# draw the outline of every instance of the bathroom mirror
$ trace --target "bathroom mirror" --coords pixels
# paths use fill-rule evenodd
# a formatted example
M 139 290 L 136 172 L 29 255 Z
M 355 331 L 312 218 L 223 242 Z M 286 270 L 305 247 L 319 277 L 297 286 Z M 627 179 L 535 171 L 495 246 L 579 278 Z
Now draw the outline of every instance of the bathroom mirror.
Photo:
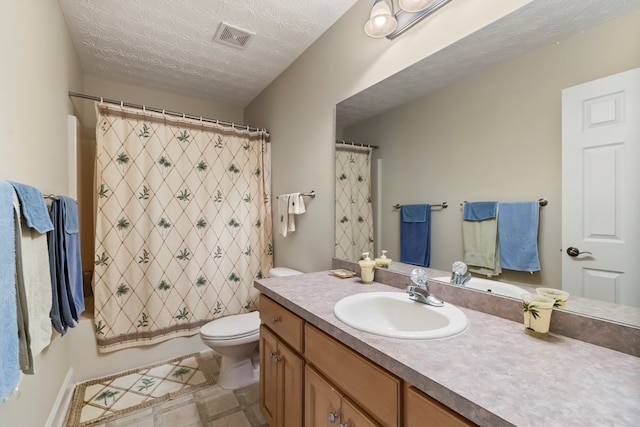
M 386 248 L 392 258 L 399 259 L 399 219 L 395 204 L 449 202 L 449 210 L 432 213 L 432 268 L 450 271 L 451 261 L 462 258 L 461 240 L 449 238 L 459 232 L 461 217 L 460 203 L 466 200 L 529 200 L 545 197 L 550 203 L 540 211 L 540 248 L 542 271 L 533 275 L 507 271 L 500 279 L 511 283 L 539 286 L 560 287 L 562 250 L 561 233 L 561 89 L 599 78 L 622 70 L 640 66 L 638 54 L 621 53 L 622 58 L 594 59 L 592 51 L 582 51 L 586 39 L 592 42 L 599 27 L 608 33 L 599 48 L 612 54 L 611 46 L 626 42 L 616 39 L 616 30 L 639 24 L 638 3 L 624 5 L 602 2 L 598 5 L 586 5 L 578 14 L 574 8 L 578 2 L 569 1 L 565 10 L 544 10 L 549 7 L 535 2 L 337 105 L 336 132 L 339 138 L 378 145 L 384 179 L 380 194 L 374 197 L 374 215 L 378 224 L 376 252 Z M 397 130 L 406 122 L 424 122 L 448 108 L 456 108 L 457 121 L 440 122 L 442 129 L 424 128 Z M 515 96 L 530 82 L 534 90 L 522 93 L 532 102 L 509 105 L 510 99 L 495 95 L 491 90 L 501 84 Z M 429 191 L 420 194 L 407 181 L 408 170 L 420 180 L 423 170 L 439 168 L 437 177 L 420 184 Z M 473 117 L 474 111 L 495 109 L 508 112 L 492 121 Z M 591 55 L 591 62 L 600 62 L 597 67 L 574 67 L 573 63 L 582 54 Z M 447 148 L 431 145 L 430 140 L 434 135 L 443 138 Z M 535 86 L 547 81 L 554 85 L 550 96 L 545 88 Z M 466 97 L 475 101 L 465 104 L 451 100 Z M 384 127 L 393 121 L 397 123 L 393 133 Z M 396 153 L 403 150 L 414 155 L 397 158 Z M 510 146 L 503 141 L 505 133 L 515 143 Z M 464 132 L 466 128 L 474 130 L 483 129 L 485 134 Z M 553 66 L 548 63 L 552 58 L 560 62 Z M 525 72 L 521 77 L 515 73 L 519 70 Z M 552 76 L 557 68 L 563 72 Z M 624 65 L 612 64 L 615 59 Z M 454 245 L 446 240 L 458 240 Z M 541 126 L 542 116 L 547 124 Z M 377 186 L 374 176 L 372 188 Z M 541 105 L 544 111 L 535 110 Z

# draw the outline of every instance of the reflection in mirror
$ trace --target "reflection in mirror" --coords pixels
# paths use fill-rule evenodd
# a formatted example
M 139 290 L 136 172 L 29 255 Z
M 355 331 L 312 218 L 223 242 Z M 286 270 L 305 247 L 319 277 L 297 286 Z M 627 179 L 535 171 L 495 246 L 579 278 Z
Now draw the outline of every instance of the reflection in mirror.
M 374 229 L 372 207 L 371 184 L 371 156 L 373 147 L 337 141 L 335 151 L 335 192 L 336 196 L 335 205 L 335 257 L 343 259 L 358 260 L 363 252 L 368 252 L 373 259 L 374 249 Z
M 379 216 L 381 240 L 375 243 L 387 249 L 392 257 L 399 258 L 399 227 L 397 211 L 392 210 L 393 204 L 418 202 L 422 199 L 449 200 L 451 207 L 446 214 L 432 218 L 432 267 L 450 272 L 452 262 L 462 258 L 461 211 L 455 208 L 463 200 L 492 200 L 511 201 L 534 200 L 544 196 L 550 203 L 540 211 L 539 251 L 542 270 L 532 275 L 523 272 L 505 271 L 502 276 L 493 279 L 524 286 L 562 288 L 562 241 L 561 92 L 566 88 L 640 66 L 640 52 L 637 42 L 640 38 L 640 12 L 624 10 L 624 15 L 612 20 L 558 39 L 547 39 L 547 45 L 537 44 L 520 51 L 521 56 L 489 67 L 476 67 L 471 63 L 463 53 L 485 48 L 473 43 L 487 38 L 476 34 L 444 50 L 455 53 L 440 52 L 400 73 L 405 79 L 390 78 L 394 91 L 384 91 L 392 109 L 372 117 L 352 117 L 348 110 L 362 102 L 377 105 L 375 86 L 337 105 L 337 132 L 344 138 L 378 144 L 384 178 L 378 200 L 374 198 L 374 216 Z M 389 94 L 411 92 L 413 83 L 420 78 L 434 82 L 448 79 L 447 74 L 460 75 L 459 69 L 480 71 L 445 86 L 436 87 L 428 94 L 401 105 L 394 103 Z M 509 16 L 485 30 L 495 45 L 500 38 L 500 29 L 509 26 Z M 592 304 L 591 300 L 573 298 L 567 309 L 580 311 L 589 304 L 596 311 L 605 305 Z M 530 24 L 515 16 L 516 24 L 526 29 Z M 549 14 L 534 25 L 554 18 Z M 511 43 L 512 39 L 504 38 L 500 42 Z M 353 109 L 361 114 L 364 108 Z M 403 88 L 403 79 L 409 84 Z

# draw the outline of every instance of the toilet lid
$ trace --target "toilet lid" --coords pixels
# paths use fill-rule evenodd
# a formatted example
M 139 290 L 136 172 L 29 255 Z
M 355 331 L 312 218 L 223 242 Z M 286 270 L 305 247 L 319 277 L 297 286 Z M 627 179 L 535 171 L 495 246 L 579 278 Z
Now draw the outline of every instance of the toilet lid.
M 260 327 L 259 311 L 254 312 L 223 317 L 212 321 L 204 325 L 200 329 L 200 334 L 206 337 L 213 338 L 226 339 L 242 337 L 257 333 Z

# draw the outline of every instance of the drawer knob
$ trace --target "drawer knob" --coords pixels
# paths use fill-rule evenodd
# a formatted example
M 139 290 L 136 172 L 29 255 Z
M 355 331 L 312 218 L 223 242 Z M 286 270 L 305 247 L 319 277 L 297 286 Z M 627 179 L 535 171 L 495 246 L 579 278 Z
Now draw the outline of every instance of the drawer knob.
M 340 422 L 339 427 L 349 427 L 348 424 L 349 423 L 341 423 Z
M 273 316 L 272 318 L 271 316 L 270 322 L 272 325 L 280 321 L 280 318 L 275 316 Z
M 339 418 L 339 414 L 336 412 L 329 412 L 328 418 L 331 423 L 335 423 Z

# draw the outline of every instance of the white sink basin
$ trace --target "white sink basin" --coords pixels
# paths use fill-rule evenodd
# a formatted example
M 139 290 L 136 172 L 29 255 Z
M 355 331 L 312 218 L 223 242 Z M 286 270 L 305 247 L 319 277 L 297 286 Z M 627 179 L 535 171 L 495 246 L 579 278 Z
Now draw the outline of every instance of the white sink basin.
M 407 339 L 433 339 L 449 337 L 464 332 L 468 325 L 467 317 L 459 308 L 447 303 L 442 307 L 435 307 L 416 302 L 410 299 L 408 294 L 401 292 L 368 292 L 345 297 L 336 303 L 334 307 L 334 313 L 339 320 L 356 329 L 387 337 Z
M 495 294 L 519 299 L 521 295 L 529 292 L 524 289 L 517 286 L 502 282 L 487 279 L 472 277 L 469 282 L 462 286 Z M 439 277 L 431 279 L 434 280 L 450 283 L 451 277 Z

